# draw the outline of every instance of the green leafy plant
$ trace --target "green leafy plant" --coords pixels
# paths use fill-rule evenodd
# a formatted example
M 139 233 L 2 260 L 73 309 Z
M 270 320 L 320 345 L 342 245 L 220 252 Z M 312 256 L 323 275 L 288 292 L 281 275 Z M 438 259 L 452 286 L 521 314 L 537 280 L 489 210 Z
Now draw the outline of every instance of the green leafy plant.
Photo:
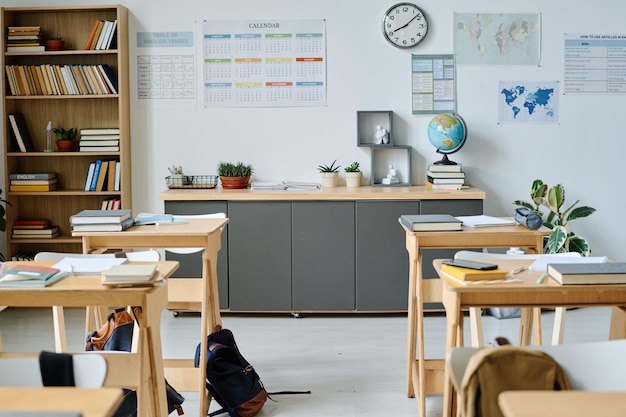
M 246 165 L 241 162 L 235 163 L 237 164 L 226 162 L 220 162 L 217 168 L 218 176 L 229 177 L 248 177 L 252 175 L 253 169 L 251 165 Z
M 63 40 L 63 38 L 61 36 L 57 35 L 55 36 L 53 36 L 48 39 L 52 40 Z
M 333 164 L 327 165 L 323 164 L 318 166 L 318 168 L 319 172 L 323 173 L 338 172 L 340 165 L 335 166 L 336 160 L 331 163 Z
M 360 172 L 359 164 L 360 163 L 355 161 L 355 162 L 344 168 L 345 172 Z
M 0 230 L 1 232 L 5 232 L 7 227 L 6 216 L 5 218 L 6 212 L 5 204 L 6 205 L 12 205 L 8 201 L 2 198 L 1 199 L 2 191 L 0 188 Z M 4 254 L 0 253 L 0 261 L 4 261 L 5 259 Z
M 565 187 L 561 184 L 550 187 L 541 180 L 535 179 L 530 192 L 532 203 L 522 200 L 514 200 L 513 205 L 525 207 L 534 211 L 542 217 L 544 226 L 552 230 L 552 234 L 544 237 L 544 253 L 578 252 L 583 256 L 587 256 L 592 252 L 586 239 L 572 232 L 569 227 L 569 222 L 581 218 L 586 218 L 597 210 L 589 206 L 576 206 L 581 200 L 577 200 L 572 204 L 563 209 L 565 201 Z M 541 211 L 541 206 L 550 210 L 545 214 Z
M 61 128 L 55 128 L 52 130 L 55 134 L 57 142 L 59 140 L 74 140 L 77 134 L 77 130 L 76 128 L 66 129 L 68 130 Z

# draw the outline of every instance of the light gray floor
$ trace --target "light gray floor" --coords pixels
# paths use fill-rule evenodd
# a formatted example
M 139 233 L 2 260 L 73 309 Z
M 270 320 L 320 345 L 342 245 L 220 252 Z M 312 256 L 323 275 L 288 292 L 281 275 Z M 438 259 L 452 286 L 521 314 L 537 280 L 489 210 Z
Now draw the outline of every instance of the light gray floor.
M 232 330 L 243 354 L 259 373 L 268 391 L 293 390 L 312 390 L 311 395 L 276 396 L 276 402 L 268 401 L 258 417 L 357 417 L 418 417 L 415 399 L 405 397 L 406 316 L 402 315 L 323 315 L 305 314 L 299 320 L 288 315 L 226 315 L 222 317 L 224 326 Z M 0 329 L 6 351 L 53 350 L 52 317 L 50 309 L 8 309 L 0 313 Z M 199 316 L 192 314 L 182 314 L 176 318 L 167 310 L 162 317 L 163 349 L 165 358 L 191 358 L 199 341 Z M 565 342 L 607 340 L 610 314 L 609 308 L 587 308 L 567 311 Z M 425 320 L 425 350 L 428 358 L 444 358 L 445 318 L 443 314 L 430 313 Z M 488 342 L 497 336 L 505 336 L 516 342 L 519 319 L 500 320 L 487 316 L 483 318 L 485 338 Z M 83 350 L 84 309 L 65 309 L 70 350 Z M 437 417 L 442 415 L 442 395 L 430 395 L 427 399 L 427 417 Z M 184 404 L 185 416 L 198 416 L 197 393 L 183 393 L 186 399 Z M 543 312 L 544 339 L 550 342 L 553 312 Z

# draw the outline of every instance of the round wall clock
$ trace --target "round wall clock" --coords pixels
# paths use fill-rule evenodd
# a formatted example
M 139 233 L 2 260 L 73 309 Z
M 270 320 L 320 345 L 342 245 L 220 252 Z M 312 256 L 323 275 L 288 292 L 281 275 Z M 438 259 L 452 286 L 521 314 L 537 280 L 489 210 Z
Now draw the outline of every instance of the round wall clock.
M 389 8 L 385 13 L 382 20 L 382 28 L 385 39 L 393 45 L 400 48 L 410 48 L 415 46 L 425 38 L 428 30 L 428 21 L 423 11 L 415 5 L 411 3 L 398 3 Z

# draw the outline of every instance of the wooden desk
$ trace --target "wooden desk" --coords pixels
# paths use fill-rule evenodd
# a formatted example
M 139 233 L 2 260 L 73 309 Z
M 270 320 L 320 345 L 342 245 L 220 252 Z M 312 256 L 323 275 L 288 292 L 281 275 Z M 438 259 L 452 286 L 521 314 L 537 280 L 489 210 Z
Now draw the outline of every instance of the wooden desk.
M 90 389 L 70 387 L 20 388 L 0 387 L 0 411 L 29 411 L 36 412 L 69 411 L 82 413 L 82 417 L 112 417 L 123 400 L 122 390 L 118 388 L 110 388 Z
M 626 284 L 606 285 L 561 285 L 548 277 L 541 285 L 536 282 L 541 272 L 527 270 L 515 275 L 517 279 L 523 279 L 522 283 L 479 285 L 463 285 L 447 278 L 440 272 L 441 260 L 436 260 L 432 263 L 442 279 L 442 294 L 443 302 L 446 312 L 446 353 L 455 347 L 463 346 L 463 308 L 478 307 L 557 307 L 626 306 Z M 444 416 L 452 416 L 454 409 L 453 403 L 454 391 L 447 370 L 445 374 L 444 395 Z M 529 265 L 532 261 L 505 261 L 499 260 L 498 264 L 503 268 L 508 270 L 524 265 Z M 619 332 L 615 329 L 611 329 L 611 335 L 624 337 L 624 329 Z M 617 311 L 622 309 L 613 309 Z
M 558 417 L 588 417 L 592 416 L 613 417 L 621 417 L 626 416 L 626 392 L 601 392 L 579 391 L 507 391 L 500 394 L 498 398 L 498 403 L 505 417 L 537 417 L 541 416 Z
M 138 416 L 167 415 L 167 407 L 161 343 L 160 325 L 161 315 L 167 304 L 167 286 L 112 288 L 101 285 L 101 277 L 97 275 L 71 275 L 46 288 L 0 288 L 0 305 L 20 307 L 50 307 L 54 306 L 73 307 L 84 307 L 98 305 L 121 306 L 141 306 L 142 314 L 137 323 L 140 330 L 136 353 L 101 353 L 106 357 L 108 370 L 104 385 L 108 387 L 136 387 L 138 399 Z M 158 269 L 167 277 L 178 268 L 178 262 L 158 262 Z M 50 265 L 54 262 L 37 262 L 37 264 Z M 19 262 L 8 262 L 8 267 Z M 0 353 L 7 356 L 11 353 Z
M 463 227 L 463 231 L 434 232 L 413 232 L 401 224 L 406 233 L 406 249 L 409 254 L 409 278 L 407 348 L 407 393 L 409 397 L 415 396 L 420 416 L 425 417 L 425 394 L 430 393 L 441 393 L 444 387 L 444 359 L 425 360 L 424 347 L 423 302 L 441 302 L 441 282 L 436 279 L 422 279 L 422 249 L 460 248 L 491 248 L 522 247 L 532 253 L 541 253 L 543 249 L 543 236 L 548 230 L 532 230 L 522 226 L 508 226 L 469 228 Z M 532 317 L 526 313 L 522 319 L 520 339 L 529 345 L 532 325 Z
M 203 261 L 202 280 L 201 332 L 199 341 L 201 345 L 200 364 L 206 363 L 207 341 L 207 336 L 217 324 L 221 324 L 217 277 L 217 259 L 221 244 L 221 231 L 228 222 L 227 218 L 216 218 L 214 219 L 187 219 L 187 223 L 160 226 L 156 225 L 136 226 L 123 232 L 81 233 L 73 234 L 82 237 L 83 247 L 83 253 L 89 253 L 98 249 L 121 248 L 152 248 L 195 247 L 204 248 L 202 256 Z M 204 365 L 197 368 L 193 368 L 193 359 L 187 360 L 169 360 L 163 361 L 168 368 L 166 373 L 169 382 L 180 391 L 196 391 L 200 393 L 199 399 L 200 405 L 199 416 L 204 417 L 208 414 L 209 400 L 205 394 L 206 369 Z

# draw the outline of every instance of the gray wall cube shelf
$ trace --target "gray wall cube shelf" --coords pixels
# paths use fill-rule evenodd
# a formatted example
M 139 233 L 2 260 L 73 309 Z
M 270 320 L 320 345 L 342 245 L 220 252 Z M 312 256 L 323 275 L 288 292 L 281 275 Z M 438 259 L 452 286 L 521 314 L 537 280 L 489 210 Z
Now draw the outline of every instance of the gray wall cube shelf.
M 393 111 L 357 111 L 357 146 L 361 147 L 366 146 L 384 146 L 388 147 L 393 145 Z M 389 143 L 384 145 L 376 145 L 376 129 L 379 124 L 388 131 Z

